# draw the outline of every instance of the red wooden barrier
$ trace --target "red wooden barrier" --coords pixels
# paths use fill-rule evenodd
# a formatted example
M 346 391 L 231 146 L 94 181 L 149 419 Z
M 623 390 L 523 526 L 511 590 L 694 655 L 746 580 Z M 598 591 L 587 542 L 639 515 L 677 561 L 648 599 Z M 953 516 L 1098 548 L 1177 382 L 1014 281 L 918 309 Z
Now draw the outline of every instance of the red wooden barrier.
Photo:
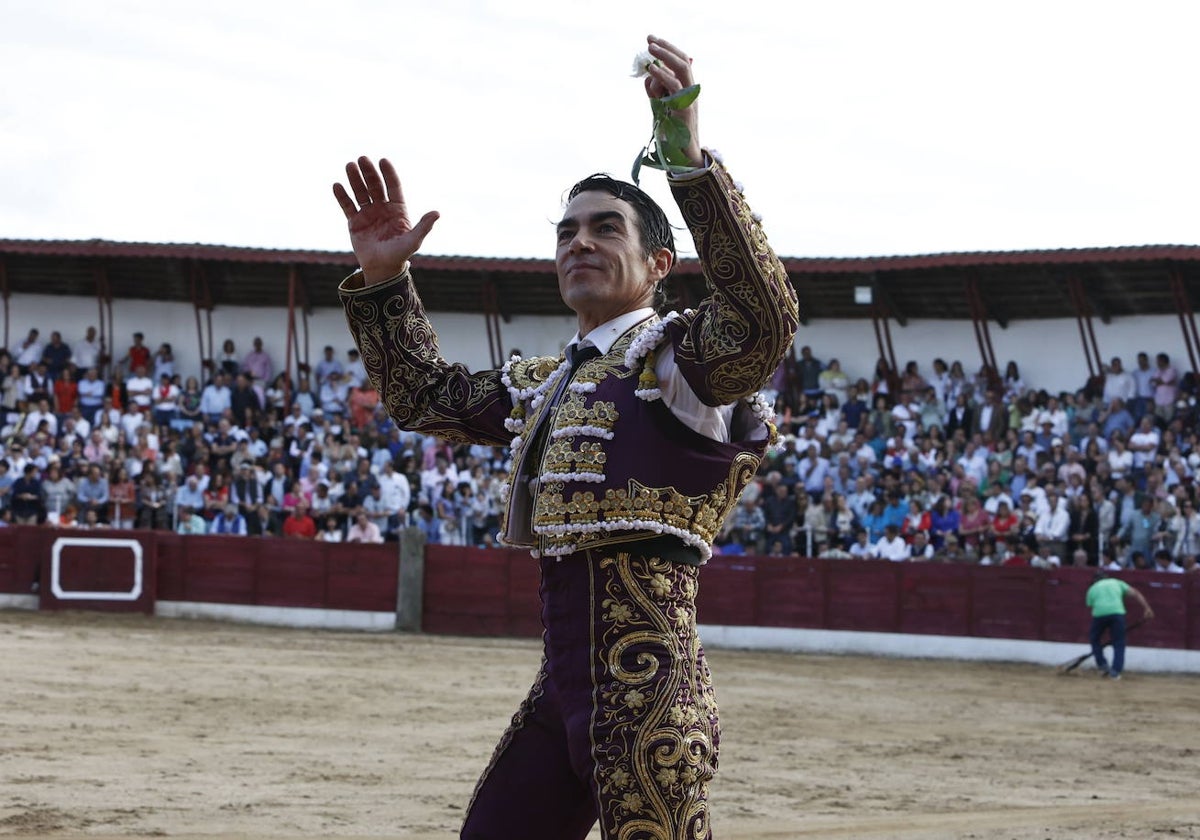
M 1071 568 L 1056 570 L 718 555 L 701 572 L 697 617 L 704 624 L 825 629 L 1084 642 L 1089 623 L 1083 596 L 1092 580 L 1092 570 Z M 396 544 L 354 545 L 233 537 L 185 537 L 163 532 L 94 532 L 16 527 L 0 530 L 0 593 L 29 593 L 40 572 L 43 594 L 49 581 L 51 547 L 58 536 L 102 535 L 139 541 L 145 559 L 143 583 L 148 599 L 122 608 L 151 609 L 154 600 L 392 612 L 396 609 L 399 564 Z M 425 547 L 424 631 L 472 635 L 535 636 L 541 634 L 537 562 L 522 550 L 490 550 L 434 545 Z M 1200 576 L 1128 571 L 1120 575 L 1146 594 L 1159 617 L 1135 632 L 1136 645 L 1200 650 Z M 65 589 L 130 591 L 129 559 L 106 550 L 69 558 L 60 569 Z M 98 606 L 100 602 L 48 603 L 46 607 Z
M 488 636 L 535 636 L 541 633 L 538 591 L 539 566 L 527 551 L 483 549 L 438 545 L 426 546 L 423 600 L 423 628 L 426 632 Z
M 41 527 L 0 528 L 0 593 L 30 593 L 38 581 L 43 608 L 132 609 L 152 611 L 155 600 L 395 612 L 399 576 L 398 549 L 395 544 L 349 545 L 290 540 L 216 536 L 182 536 L 166 532 L 57 529 Z M 142 549 L 144 597 L 133 606 L 121 600 L 85 600 L 56 598 L 52 586 L 53 544 L 62 539 L 135 540 Z M 103 546 L 69 547 L 60 557 L 61 586 L 65 591 L 128 592 L 133 585 L 129 549 Z

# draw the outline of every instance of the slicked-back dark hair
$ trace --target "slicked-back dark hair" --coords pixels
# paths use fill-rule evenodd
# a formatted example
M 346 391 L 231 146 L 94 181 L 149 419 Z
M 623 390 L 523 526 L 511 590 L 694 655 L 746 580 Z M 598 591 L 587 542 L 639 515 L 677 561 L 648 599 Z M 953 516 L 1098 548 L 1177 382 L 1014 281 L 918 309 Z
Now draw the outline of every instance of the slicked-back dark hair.
M 643 256 L 648 257 L 662 248 L 667 248 L 672 256 L 672 268 L 676 257 L 673 232 L 665 214 L 659 205 L 647 194 L 634 184 L 618 180 L 604 173 L 598 173 L 581 180 L 572 187 L 567 198 L 568 203 L 582 193 L 592 191 L 601 191 L 629 203 L 636 211 L 639 231 L 643 249 Z

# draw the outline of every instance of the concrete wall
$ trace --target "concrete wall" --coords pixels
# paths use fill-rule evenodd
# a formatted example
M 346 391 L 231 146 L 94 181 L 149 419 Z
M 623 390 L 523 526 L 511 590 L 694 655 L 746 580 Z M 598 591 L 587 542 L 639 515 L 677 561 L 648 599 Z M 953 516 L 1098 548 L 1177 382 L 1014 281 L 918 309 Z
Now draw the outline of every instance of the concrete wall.
M 1070 319 L 1012 321 L 1006 330 L 992 324 L 990 329 L 997 360 L 1003 366 L 1009 359 L 1017 361 L 1027 385 L 1054 391 L 1078 389 L 1088 373 L 1076 322 Z M 172 343 L 181 374 L 198 374 L 200 357 L 193 309 L 190 304 L 139 300 L 115 301 L 113 311 L 117 358 L 125 352 L 134 331 L 143 331 L 152 349 L 165 340 Z M 930 372 L 932 358 L 960 359 L 969 373 L 979 370 L 980 360 L 971 322 L 913 319 L 905 328 L 893 323 L 891 331 L 898 364 L 915 359 L 924 373 Z M 70 343 L 82 336 L 87 326 L 98 323 L 98 307 L 93 299 L 21 294 L 9 299 L 10 346 L 22 340 L 33 325 L 46 337 L 57 328 Z M 1106 359 L 1118 354 L 1130 367 L 1137 352 L 1168 352 L 1182 369 L 1187 367 L 1185 346 L 1176 316 L 1139 316 L 1115 319 L 1110 325 L 1094 322 L 1098 344 Z M 796 345 L 809 344 L 822 361 L 837 357 L 849 375 L 869 377 L 879 352 L 870 320 L 823 320 L 801 328 Z M 252 337 L 261 336 L 279 371 L 285 362 L 286 310 L 225 306 L 212 312 L 214 347 L 218 353 L 223 338 L 233 337 L 240 357 L 250 350 Z M 477 370 L 490 366 L 485 319 L 479 314 L 440 312 L 431 314 L 445 356 Z M 516 347 L 526 355 L 557 353 L 576 330 L 572 317 L 517 317 L 501 326 L 501 344 L 505 356 Z M 309 357 L 318 360 L 325 345 L 333 345 L 340 360 L 352 344 L 333 288 L 329 289 L 327 308 L 319 308 L 309 318 Z

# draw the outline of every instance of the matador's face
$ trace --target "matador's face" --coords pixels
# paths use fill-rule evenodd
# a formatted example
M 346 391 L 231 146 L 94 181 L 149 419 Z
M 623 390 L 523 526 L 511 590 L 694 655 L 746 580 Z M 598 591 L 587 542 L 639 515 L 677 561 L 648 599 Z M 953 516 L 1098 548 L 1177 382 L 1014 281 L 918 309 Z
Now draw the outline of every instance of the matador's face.
M 644 254 L 635 208 L 627 202 L 601 191 L 586 191 L 572 199 L 557 227 L 556 265 L 560 291 L 565 303 L 579 315 L 582 335 L 590 328 L 630 311 L 652 304 L 655 287 L 671 268 L 670 252 L 666 249 L 651 255 Z

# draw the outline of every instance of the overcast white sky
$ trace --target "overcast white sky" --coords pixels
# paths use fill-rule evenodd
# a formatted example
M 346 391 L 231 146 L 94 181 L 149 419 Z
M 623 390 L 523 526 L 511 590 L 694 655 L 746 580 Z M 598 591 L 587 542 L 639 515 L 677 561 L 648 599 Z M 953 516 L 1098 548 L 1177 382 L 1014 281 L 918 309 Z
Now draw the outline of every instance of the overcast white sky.
M 0 0 L 0 238 L 101 239 L 346 250 L 344 221 L 328 190 L 347 160 L 363 153 L 395 160 L 415 212 L 438 208 L 443 216 L 424 247 L 428 254 L 550 257 L 563 191 L 578 178 L 601 169 L 625 178 L 651 124 L 640 84 L 628 74 L 647 31 L 669 38 L 694 55 L 701 94 L 701 141 L 720 150 L 784 256 L 839 256 L 1198 242 L 1200 215 L 1200 4 L 1191 2 L 787 2 L 496 0 L 281 2 L 274 0 Z M 661 172 L 644 171 L 643 186 L 667 200 Z

